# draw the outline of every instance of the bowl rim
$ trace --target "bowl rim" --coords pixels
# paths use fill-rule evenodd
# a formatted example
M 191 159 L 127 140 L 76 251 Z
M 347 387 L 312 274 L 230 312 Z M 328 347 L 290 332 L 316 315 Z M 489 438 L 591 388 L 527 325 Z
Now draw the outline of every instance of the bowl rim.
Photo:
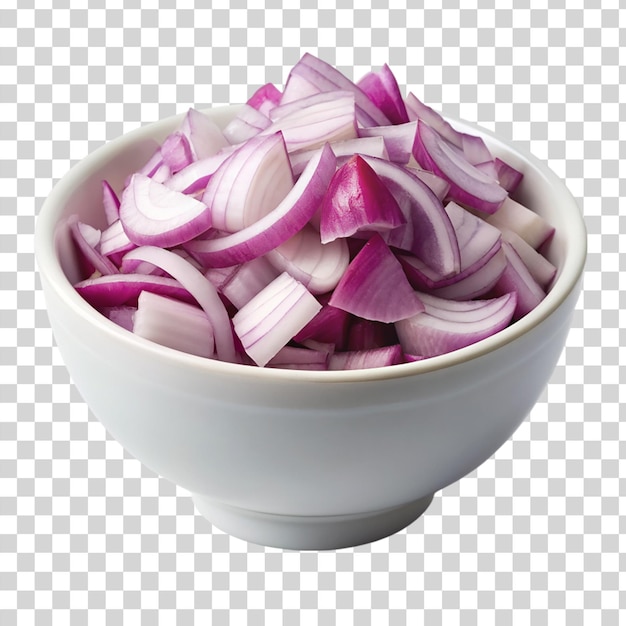
M 55 231 L 73 188 L 99 169 L 99 165 L 138 141 L 151 138 L 160 130 L 181 122 L 186 113 L 181 113 L 141 126 L 105 143 L 76 163 L 53 187 L 37 215 L 34 247 L 37 269 L 46 282 L 75 313 L 114 340 L 168 361 L 173 365 L 192 367 L 227 376 L 247 377 L 276 382 L 301 382 L 328 383 L 367 382 L 410 377 L 460 365 L 497 350 L 521 337 L 550 317 L 576 288 L 583 273 L 587 254 L 587 233 L 582 210 L 563 180 L 544 162 L 524 148 L 486 128 L 465 120 L 444 116 L 460 131 L 478 134 L 486 138 L 491 147 L 495 145 L 518 156 L 541 174 L 548 184 L 556 187 L 572 214 L 566 223 L 567 252 L 559 274 L 548 294 L 535 308 L 522 318 L 494 335 L 475 343 L 448 353 L 413 362 L 368 369 L 320 371 L 259 367 L 230 363 L 189 354 L 166 347 L 137 336 L 115 324 L 86 302 L 73 287 L 64 272 L 55 249 Z M 218 123 L 227 121 L 241 105 L 219 105 L 202 110 L 214 118 Z

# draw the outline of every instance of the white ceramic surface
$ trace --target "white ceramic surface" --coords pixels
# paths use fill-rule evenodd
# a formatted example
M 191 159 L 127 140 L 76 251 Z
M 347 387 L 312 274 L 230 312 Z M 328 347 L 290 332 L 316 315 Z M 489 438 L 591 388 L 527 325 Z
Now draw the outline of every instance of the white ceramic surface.
M 514 432 L 529 413 L 547 383 L 564 346 L 579 293 L 586 251 L 586 234 L 580 209 L 562 182 L 541 162 L 474 126 L 455 121 L 457 128 L 482 135 L 494 153 L 503 156 L 526 174 L 518 198 L 550 221 L 557 229 L 547 255 L 559 268 L 558 280 L 544 301 L 526 317 L 493 337 L 448 355 L 382 369 L 339 372 L 314 372 L 265 369 L 218 362 L 180 353 L 131 335 L 96 312 L 71 288 L 74 261 L 66 232 L 55 232 L 59 219 L 74 212 L 93 225 L 101 225 L 100 182 L 103 177 L 118 187 L 129 172 L 143 164 L 154 148 L 153 140 L 162 140 L 183 118 L 179 116 L 144 127 L 106 145 L 77 164 L 55 187 L 41 210 L 36 231 L 36 255 L 54 336 L 76 387 L 102 425 L 134 456 L 157 473 L 191 492 L 198 511 L 226 532 L 255 543 L 293 549 L 334 549 L 369 542 L 401 530 L 422 514 L 437 491 L 458 480 L 489 458 Z M 234 113 L 232 106 L 208 111 L 221 125 Z

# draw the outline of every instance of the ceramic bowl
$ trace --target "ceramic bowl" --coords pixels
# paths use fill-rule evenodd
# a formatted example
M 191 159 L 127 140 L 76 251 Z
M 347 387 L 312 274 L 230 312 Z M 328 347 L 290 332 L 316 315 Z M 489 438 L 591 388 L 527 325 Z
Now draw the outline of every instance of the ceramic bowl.
M 437 492 L 465 476 L 492 456 L 511 436 L 529 414 L 551 376 L 564 347 L 579 294 L 586 251 L 586 233 L 580 209 L 565 185 L 545 164 L 485 130 L 454 120 L 460 130 L 481 135 L 493 152 L 525 173 L 516 198 L 546 218 L 557 229 L 546 255 L 558 268 L 558 277 L 546 298 L 529 315 L 492 337 L 452 353 L 413 363 L 371 370 L 316 372 L 270 369 L 225 363 L 181 353 L 136 337 L 99 314 L 76 293 L 71 282 L 76 276 L 68 233 L 57 227 L 64 217 L 74 213 L 93 225 L 104 225 L 100 200 L 101 178 L 118 185 L 153 154 L 155 140 L 160 141 L 182 121 L 181 115 L 142 127 L 100 148 L 77 164 L 53 189 L 41 210 L 36 228 L 36 256 L 51 324 L 58 347 L 76 387 L 95 416 L 126 450 L 150 469 L 190 492 L 198 512 L 225 532 L 257 544 L 290 549 L 336 549 L 370 542 L 400 531 L 422 515 Z M 206 112 L 222 126 L 234 115 L 235 107 L 219 107 Z

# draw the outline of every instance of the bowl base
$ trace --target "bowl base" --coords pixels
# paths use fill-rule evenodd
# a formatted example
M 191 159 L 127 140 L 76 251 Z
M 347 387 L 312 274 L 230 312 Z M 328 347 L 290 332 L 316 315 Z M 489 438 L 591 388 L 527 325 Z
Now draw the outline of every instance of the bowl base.
M 280 515 L 248 510 L 225 504 L 199 494 L 192 494 L 197 511 L 216 527 L 233 536 L 255 544 L 291 550 L 333 550 L 365 544 L 387 537 L 405 528 L 424 513 L 433 499 L 432 494 L 398 507 L 359 514 L 323 516 L 302 516 Z

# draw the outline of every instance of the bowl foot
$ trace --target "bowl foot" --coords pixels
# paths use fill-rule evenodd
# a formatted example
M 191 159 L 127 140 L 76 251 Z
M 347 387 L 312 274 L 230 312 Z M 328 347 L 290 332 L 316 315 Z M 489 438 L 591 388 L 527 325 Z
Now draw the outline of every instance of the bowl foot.
M 333 550 L 365 544 L 387 537 L 405 528 L 423 514 L 430 504 L 433 498 L 432 494 L 398 507 L 359 514 L 323 516 L 302 516 L 280 515 L 248 510 L 222 503 L 202 495 L 193 494 L 193 500 L 198 512 L 214 525 L 229 534 L 249 542 L 265 546 L 294 550 Z

